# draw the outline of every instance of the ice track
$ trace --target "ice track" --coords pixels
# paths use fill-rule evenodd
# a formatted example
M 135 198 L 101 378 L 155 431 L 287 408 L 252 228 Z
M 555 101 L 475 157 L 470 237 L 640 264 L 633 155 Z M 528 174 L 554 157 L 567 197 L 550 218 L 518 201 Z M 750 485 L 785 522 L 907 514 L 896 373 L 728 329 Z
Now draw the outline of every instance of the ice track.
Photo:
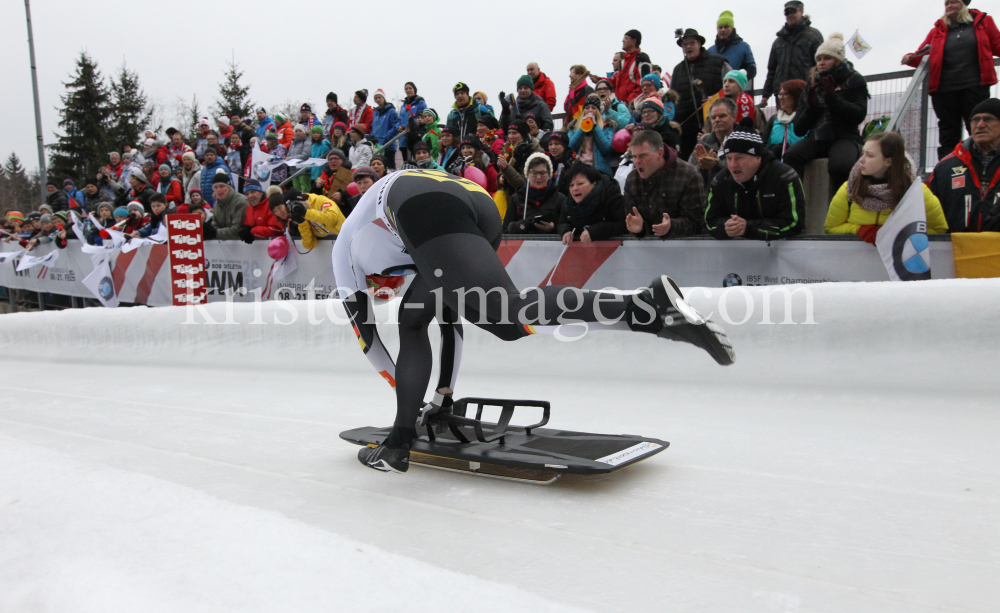
M 404 476 L 376 473 L 356 463 L 356 449 L 336 437 L 345 428 L 389 423 L 394 413 L 392 392 L 368 366 L 349 327 L 330 322 L 343 313 L 322 303 L 289 303 L 235 306 L 232 325 L 185 325 L 185 309 L 88 310 L 0 316 L 2 374 L 0 413 L 0 611 L 315 611 L 379 609 L 426 611 L 631 611 L 870 612 L 993 611 L 1000 596 L 1000 466 L 997 374 L 1000 369 L 1000 281 L 934 281 L 908 284 L 832 284 L 811 286 L 815 325 L 807 325 L 805 295 L 794 295 L 790 325 L 762 325 L 762 289 L 688 291 L 693 304 L 725 327 L 737 351 L 737 365 L 724 369 L 691 347 L 628 333 L 593 333 L 571 344 L 540 336 L 504 344 L 468 325 L 459 395 L 537 398 L 553 402 L 551 427 L 656 436 L 672 442 L 668 451 L 619 473 L 599 478 L 567 478 L 544 488 L 414 468 Z M 721 321 L 720 299 L 733 322 L 745 318 L 748 298 L 755 310 L 743 326 Z M 770 298 L 770 321 L 784 321 L 783 298 Z M 224 320 L 225 304 L 206 309 L 216 321 Z

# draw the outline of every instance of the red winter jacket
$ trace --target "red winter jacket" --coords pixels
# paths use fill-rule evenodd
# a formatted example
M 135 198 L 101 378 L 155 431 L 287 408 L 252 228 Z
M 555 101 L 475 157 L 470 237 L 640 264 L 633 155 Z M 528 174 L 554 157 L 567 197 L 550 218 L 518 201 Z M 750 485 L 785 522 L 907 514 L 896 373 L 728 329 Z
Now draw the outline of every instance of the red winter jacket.
M 968 9 L 973 18 L 973 28 L 977 37 L 979 53 L 979 61 L 982 85 L 993 85 L 998 82 L 993 57 L 1000 56 L 1000 32 L 991 16 L 974 9 Z M 935 92 L 938 88 L 942 68 L 944 48 L 948 33 L 948 28 L 944 21 L 939 19 L 918 49 L 930 43 L 931 49 L 929 56 L 929 93 Z M 917 67 L 922 57 L 914 57 L 907 63 L 911 66 Z
M 158 177 L 156 177 L 170 182 L 165 191 L 160 190 L 158 185 L 154 187 L 164 195 L 168 203 L 168 207 L 172 203 L 175 207 L 184 203 L 183 190 L 180 181 L 173 177 L 165 179 Z
M 641 80 L 644 75 L 643 69 L 647 75 L 651 68 L 650 60 L 647 54 L 638 49 L 622 56 L 622 69 L 614 73 L 611 79 L 617 99 L 621 102 L 628 104 L 641 93 Z
M 248 206 L 244 223 L 244 225 L 251 226 L 252 234 L 257 238 L 269 238 L 284 235 L 284 228 L 282 222 L 274 215 L 269 206 L 268 198 L 265 198 L 255 206 Z
M 546 104 L 550 110 L 554 110 L 557 101 L 555 87 L 552 81 L 545 74 L 540 72 L 538 80 L 534 84 L 534 93 L 540 97 Z

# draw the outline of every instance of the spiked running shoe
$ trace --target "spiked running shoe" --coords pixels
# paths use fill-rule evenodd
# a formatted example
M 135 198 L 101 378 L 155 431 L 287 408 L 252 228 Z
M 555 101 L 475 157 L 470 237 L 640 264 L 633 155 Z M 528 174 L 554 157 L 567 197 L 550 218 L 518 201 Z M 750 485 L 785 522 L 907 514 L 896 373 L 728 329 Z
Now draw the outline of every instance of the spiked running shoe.
M 654 305 L 663 321 L 663 328 L 656 335 L 662 338 L 689 343 L 701 348 L 710 354 L 717 363 L 724 366 L 731 365 L 735 362 L 735 353 L 727 336 L 720 326 L 700 315 L 691 305 L 686 302 L 680 289 L 670 277 L 663 275 L 651 284 L 651 292 Z
M 405 473 L 408 469 L 409 463 L 409 450 L 389 448 L 384 445 L 379 445 L 376 447 L 364 447 L 359 450 L 358 458 L 361 463 L 373 469 L 385 472 Z

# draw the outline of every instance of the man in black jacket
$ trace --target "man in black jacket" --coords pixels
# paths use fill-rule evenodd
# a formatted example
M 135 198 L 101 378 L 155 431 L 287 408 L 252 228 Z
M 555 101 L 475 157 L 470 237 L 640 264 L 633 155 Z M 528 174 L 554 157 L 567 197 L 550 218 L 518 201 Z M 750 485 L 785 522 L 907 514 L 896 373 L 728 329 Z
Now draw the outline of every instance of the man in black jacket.
M 517 91 L 516 108 L 513 110 L 503 91 L 499 94 L 502 111 L 500 119 L 500 126 L 506 134 L 512 121 L 523 120 L 530 114 L 534 115 L 541 130 L 551 131 L 554 125 L 549 108 L 542 98 L 534 93 L 532 77 L 524 75 L 517 80 Z
M 58 212 L 68 209 L 68 199 L 66 194 L 58 185 L 55 181 L 49 180 L 46 185 L 47 194 L 44 202 L 51 207 L 53 212 Z
M 150 199 L 154 194 L 158 193 L 147 181 L 145 174 L 142 171 L 136 170 L 129 175 L 129 187 L 121 189 L 114 202 L 116 207 L 126 207 L 132 200 L 140 202 L 143 206 L 146 212 L 151 212 L 151 203 Z
M 928 182 L 929 189 L 939 198 L 947 220 L 949 232 L 967 232 L 1000 231 L 1000 100 L 992 97 L 973 108 L 971 122 L 971 136 L 963 142 L 958 144 L 952 154 L 939 162 Z
M 679 100 L 676 105 L 675 121 L 681 124 L 680 153 L 681 159 L 688 159 L 694 150 L 702 124 L 702 105 L 705 99 L 722 89 L 724 77 L 732 69 L 725 57 L 719 54 L 711 53 L 704 49 L 706 39 L 693 29 L 687 29 L 676 43 L 683 49 L 684 59 L 675 67 L 671 88 L 679 94 Z
M 718 239 L 744 238 L 769 241 L 793 236 L 802 232 L 804 226 L 805 202 L 801 180 L 792 168 L 777 161 L 765 147 L 762 138 L 753 130 L 751 121 L 745 118 L 739 127 L 725 140 L 723 151 L 728 166 L 713 179 L 705 212 L 705 224 L 708 231 Z
M 784 12 L 787 23 L 777 34 L 772 46 L 768 62 L 768 71 L 763 90 L 761 108 L 765 107 L 771 95 L 779 90 L 782 83 L 794 79 L 809 81 L 810 70 L 815 64 L 815 55 L 819 46 L 825 40 L 819 30 L 811 26 L 810 18 L 804 15 L 804 4 L 798 0 L 789 0 L 785 5 Z

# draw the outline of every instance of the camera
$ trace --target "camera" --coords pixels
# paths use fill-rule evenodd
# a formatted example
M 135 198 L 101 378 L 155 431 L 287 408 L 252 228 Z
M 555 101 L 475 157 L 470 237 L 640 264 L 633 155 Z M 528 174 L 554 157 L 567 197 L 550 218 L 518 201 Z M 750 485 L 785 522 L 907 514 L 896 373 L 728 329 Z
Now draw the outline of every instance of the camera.
M 674 35 L 676 39 L 682 39 L 683 37 L 684 29 L 682 28 L 678 28 L 674 30 Z

